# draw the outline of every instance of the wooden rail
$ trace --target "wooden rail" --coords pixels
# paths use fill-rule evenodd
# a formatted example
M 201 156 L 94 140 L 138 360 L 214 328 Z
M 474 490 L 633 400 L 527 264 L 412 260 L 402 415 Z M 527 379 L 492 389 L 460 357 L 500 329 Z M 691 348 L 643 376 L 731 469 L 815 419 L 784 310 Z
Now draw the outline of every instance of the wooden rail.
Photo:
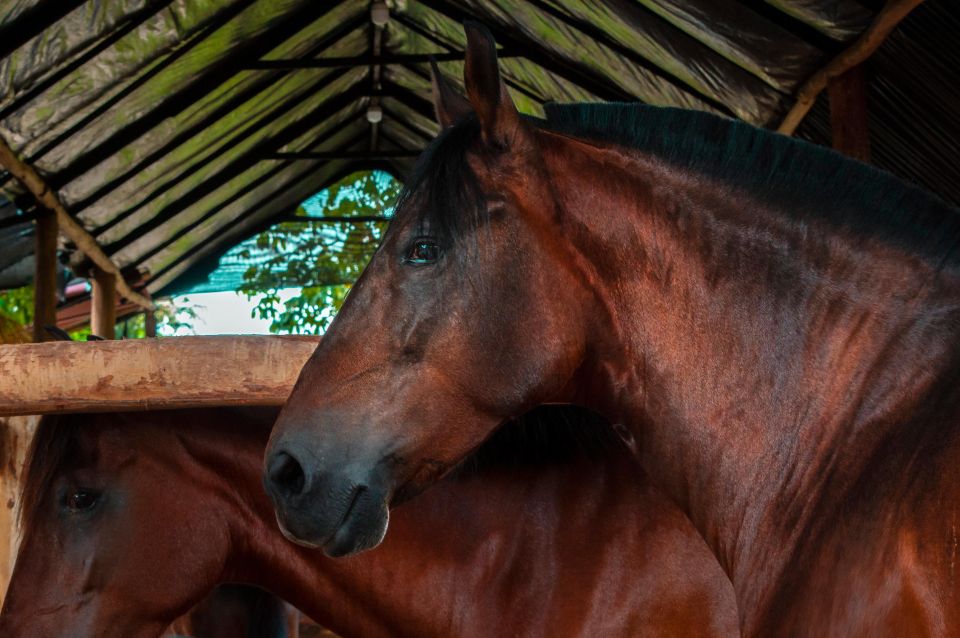
M 51 413 L 124 411 L 234 405 L 282 405 L 288 397 L 302 367 L 316 347 L 320 337 L 290 336 L 215 336 L 87 342 L 57 342 L 0 346 L 0 416 Z

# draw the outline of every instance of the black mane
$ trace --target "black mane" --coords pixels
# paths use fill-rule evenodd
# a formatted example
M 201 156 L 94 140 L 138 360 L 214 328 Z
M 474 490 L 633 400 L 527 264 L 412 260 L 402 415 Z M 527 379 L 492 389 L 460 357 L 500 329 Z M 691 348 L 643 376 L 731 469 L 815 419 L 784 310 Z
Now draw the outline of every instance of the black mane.
M 820 219 L 855 236 L 873 237 L 930 259 L 940 267 L 958 262 L 955 250 L 960 240 L 960 212 L 940 198 L 875 167 L 851 159 L 832 150 L 731 119 L 699 111 L 648 106 L 634 103 L 592 103 L 584 104 L 546 104 L 546 120 L 526 118 L 533 126 L 560 134 L 619 145 L 649 153 L 681 169 L 705 174 L 736 187 L 772 204 L 789 203 L 781 209 L 802 219 Z M 468 117 L 436 138 L 421 157 L 399 201 L 397 211 L 416 199 L 421 224 L 445 244 L 453 243 L 469 228 L 478 226 L 486 209 L 476 178 L 466 161 L 465 152 L 480 135 L 476 117 Z
M 742 188 L 773 203 L 790 202 L 783 210 L 821 218 L 861 236 L 872 236 L 921 254 L 942 265 L 957 260 L 953 253 L 960 238 L 960 212 L 941 199 L 886 172 L 826 148 L 738 121 L 699 111 L 624 103 L 546 105 L 547 128 L 556 132 L 610 142 L 644 151 L 685 169 L 703 173 Z
M 419 233 L 433 235 L 445 248 L 453 245 L 470 229 L 479 226 L 487 208 L 475 174 L 467 162 L 465 152 L 479 136 L 479 124 L 475 116 L 470 115 L 456 125 L 444 130 L 431 142 L 420 156 L 411 174 L 399 196 L 395 207 L 396 215 L 400 215 L 406 207 L 414 204 L 418 206 Z

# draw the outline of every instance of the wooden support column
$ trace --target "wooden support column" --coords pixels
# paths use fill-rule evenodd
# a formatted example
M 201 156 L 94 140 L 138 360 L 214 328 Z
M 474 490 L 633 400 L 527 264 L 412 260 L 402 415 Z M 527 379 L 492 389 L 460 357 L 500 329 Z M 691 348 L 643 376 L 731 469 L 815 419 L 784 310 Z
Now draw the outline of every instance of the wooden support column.
M 156 312 L 148 309 L 144 311 L 145 329 L 145 338 L 156 338 L 157 327 Z
M 53 340 L 45 331 L 45 326 L 56 324 L 56 309 L 58 296 L 57 273 L 57 247 L 58 225 L 56 216 L 52 211 L 43 210 L 38 214 L 35 224 L 34 315 L 33 326 L 33 342 Z
M 112 273 L 103 270 L 95 266 L 93 270 L 92 295 L 91 332 L 95 335 L 111 340 L 115 338 L 116 311 L 116 276 Z
M 856 159 L 866 162 L 870 162 L 870 141 L 868 123 L 867 96 L 867 84 L 863 65 L 859 65 L 828 81 L 828 88 L 832 133 L 832 144 L 834 149 Z

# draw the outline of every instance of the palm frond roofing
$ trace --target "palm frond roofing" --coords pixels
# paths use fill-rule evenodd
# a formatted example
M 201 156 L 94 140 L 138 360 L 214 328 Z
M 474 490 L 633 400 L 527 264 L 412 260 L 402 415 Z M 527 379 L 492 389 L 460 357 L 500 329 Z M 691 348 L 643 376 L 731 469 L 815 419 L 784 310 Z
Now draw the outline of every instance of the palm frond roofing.
M 429 100 L 429 76 L 423 54 L 440 54 L 449 76 L 462 74 L 463 18 L 477 19 L 490 27 L 504 51 L 503 70 L 518 107 L 537 115 L 546 101 L 632 100 L 713 111 L 766 127 L 777 124 L 793 102 L 799 85 L 863 32 L 883 3 L 873 0 L 393 0 L 379 50 L 380 70 L 372 65 L 377 48 L 367 0 L 6 0 L 0 2 L 0 134 L 47 178 L 69 208 L 121 268 L 145 278 L 152 293 L 172 290 L 207 269 L 231 246 L 294 209 L 301 200 L 355 169 L 381 168 L 403 177 L 413 163 L 407 152 L 422 149 L 435 132 Z M 960 98 L 960 50 L 954 45 L 960 22 L 948 0 L 928 0 L 907 19 L 871 61 L 870 109 L 875 163 L 960 203 L 960 165 L 953 159 L 960 130 L 956 113 Z M 820 102 L 798 133 L 821 144 L 829 142 L 829 116 Z M 366 110 L 374 102 L 383 109 L 374 147 Z M 276 152 L 323 151 L 323 159 L 276 159 Z M 30 212 L 14 181 L 3 180 L 6 197 Z M 281 60 L 312 60 L 314 68 L 287 68 Z M 5 235 L 0 235 L 0 252 L 8 251 Z M 0 231 L 16 226 L 0 218 Z

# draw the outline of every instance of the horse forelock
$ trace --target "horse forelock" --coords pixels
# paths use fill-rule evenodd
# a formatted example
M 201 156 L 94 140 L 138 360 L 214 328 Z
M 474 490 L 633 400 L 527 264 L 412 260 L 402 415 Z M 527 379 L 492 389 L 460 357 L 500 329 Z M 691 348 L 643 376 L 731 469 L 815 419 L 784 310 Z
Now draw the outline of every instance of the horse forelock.
M 416 215 L 415 224 L 419 233 L 432 236 L 444 247 L 452 246 L 471 229 L 481 224 L 486 212 L 485 200 L 476 175 L 467 158 L 467 150 L 479 139 L 480 129 L 475 116 L 468 116 L 453 126 L 441 132 L 428 146 L 420 156 L 397 201 L 396 216 Z

